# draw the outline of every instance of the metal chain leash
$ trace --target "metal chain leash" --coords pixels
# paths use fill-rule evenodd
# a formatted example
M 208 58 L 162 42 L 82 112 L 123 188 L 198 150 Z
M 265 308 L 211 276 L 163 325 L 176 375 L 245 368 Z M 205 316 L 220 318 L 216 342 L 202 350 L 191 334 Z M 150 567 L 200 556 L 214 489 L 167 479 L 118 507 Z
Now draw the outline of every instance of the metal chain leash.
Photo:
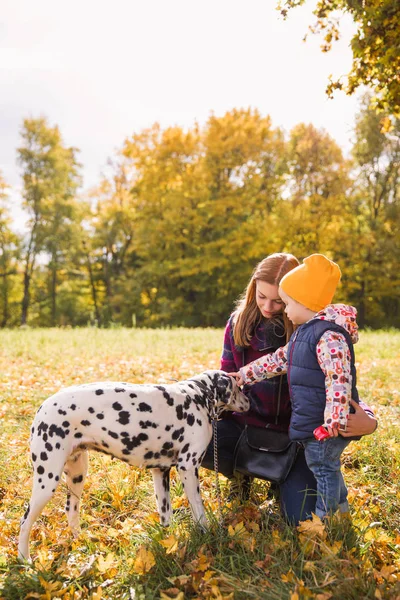
M 222 502 L 220 485 L 219 481 L 218 458 L 218 441 L 217 424 L 219 419 L 219 415 L 216 407 L 214 407 L 212 413 L 213 444 L 214 456 L 215 485 L 218 504 L 218 515 L 220 524 L 222 524 L 223 519 L 222 512 Z M 179 380 L 173 378 L 168 379 L 177 383 Z
M 213 438 L 214 460 L 215 484 L 218 506 L 218 515 L 220 524 L 222 524 L 223 519 L 222 512 L 222 505 L 221 492 L 219 480 L 218 454 L 218 435 L 217 431 L 218 429 L 217 425 L 218 421 L 218 415 L 214 414 L 212 423 L 213 427 Z

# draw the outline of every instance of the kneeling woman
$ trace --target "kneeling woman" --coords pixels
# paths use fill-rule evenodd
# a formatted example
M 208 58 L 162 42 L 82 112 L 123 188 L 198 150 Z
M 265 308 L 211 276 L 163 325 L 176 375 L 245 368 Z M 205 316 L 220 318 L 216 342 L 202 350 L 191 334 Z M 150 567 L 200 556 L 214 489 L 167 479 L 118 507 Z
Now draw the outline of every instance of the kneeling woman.
M 256 359 L 285 345 L 293 332 L 292 326 L 283 311 L 283 304 L 278 295 L 278 289 L 281 278 L 292 269 L 299 265 L 299 261 L 291 254 L 277 253 L 268 256 L 257 265 L 243 296 L 239 300 L 236 309 L 229 319 L 226 327 L 220 368 L 227 372 L 236 372 L 243 366 Z M 250 409 L 247 414 L 225 413 L 223 419 L 218 422 L 217 438 L 218 448 L 218 470 L 234 482 L 234 451 L 240 436 L 246 424 L 288 433 L 291 411 L 290 399 L 286 375 L 261 381 L 253 386 L 245 386 L 244 391 L 250 400 Z M 305 461 L 304 451 L 300 449 L 292 468 L 285 481 L 278 486 L 282 513 L 290 522 L 297 523 L 315 510 L 316 500 L 316 482 Z M 355 413 L 349 417 L 346 435 L 351 436 L 371 434 L 376 428 L 377 422 L 371 410 L 361 402 Z M 202 466 L 213 470 L 214 461 L 213 440 L 203 460 Z

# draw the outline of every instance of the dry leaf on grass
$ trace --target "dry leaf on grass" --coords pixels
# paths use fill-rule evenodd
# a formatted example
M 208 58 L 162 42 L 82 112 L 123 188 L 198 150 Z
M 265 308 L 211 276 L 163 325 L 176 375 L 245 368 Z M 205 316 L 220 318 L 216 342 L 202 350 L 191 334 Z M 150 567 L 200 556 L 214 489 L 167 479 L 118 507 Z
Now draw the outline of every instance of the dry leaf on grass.
M 143 545 L 138 550 L 134 563 L 133 568 L 134 572 L 138 574 L 144 574 L 148 572 L 152 569 L 155 564 L 155 560 L 154 556 L 152 552 L 147 550 Z
M 176 552 L 178 549 L 178 541 L 174 535 L 172 535 L 158 542 L 166 549 L 166 553 L 169 554 Z

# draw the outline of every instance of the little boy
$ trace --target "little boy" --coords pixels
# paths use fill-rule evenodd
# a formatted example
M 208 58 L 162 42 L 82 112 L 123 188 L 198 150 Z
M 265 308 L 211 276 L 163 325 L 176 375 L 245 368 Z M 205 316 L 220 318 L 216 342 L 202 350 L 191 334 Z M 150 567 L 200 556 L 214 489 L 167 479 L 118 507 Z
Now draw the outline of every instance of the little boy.
M 342 512 L 348 512 L 347 491 L 340 468 L 340 457 L 351 438 L 339 436 L 340 431 L 345 431 L 350 408 L 350 400 L 359 401 L 356 385 L 356 372 L 353 345 L 358 339 L 355 308 L 341 304 L 330 304 L 341 276 L 339 266 L 321 254 L 314 254 L 305 259 L 302 264 L 285 275 L 280 283 L 279 294 L 286 306 L 285 311 L 288 317 L 297 327 L 286 346 L 247 365 L 240 370 L 240 377 L 244 383 L 251 384 L 287 371 L 292 407 L 289 435 L 291 439 L 301 442 L 304 447 L 306 460 L 317 481 L 317 491 L 316 514 L 322 518 L 338 509 Z

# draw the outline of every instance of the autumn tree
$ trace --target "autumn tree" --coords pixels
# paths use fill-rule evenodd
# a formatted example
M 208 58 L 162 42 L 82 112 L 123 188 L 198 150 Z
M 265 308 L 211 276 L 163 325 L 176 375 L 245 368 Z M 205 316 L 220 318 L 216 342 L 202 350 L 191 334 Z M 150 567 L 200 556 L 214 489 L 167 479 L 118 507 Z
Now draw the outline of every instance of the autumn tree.
M 317 19 L 316 23 L 311 27 L 311 31 L 324 34 L 323 52 L 330 51 L 333 41 L 339 39 L 340 31 L 340 13 L 349 13 L 357 26 L 357 30 L 351 41 L 353 56 L 352 68 L 345 81 L 339 80 L 330 82 L 326 90 L 331 97 L 334 89 L 342 89 L 348 94 L 352 94 L 361 86 L 367 86 L 376 91 L 375 106 L 381 110 L 400 116 L 400 43 L 400 13 L 398 0 L 318 0 L 314 13 Z M 307 0 L 280 0 L 278 7 L 282 15 L 286 18 L 288 11 L 294 7 L 304 4 Z
M 136 173 L 132 187 L 132 197 L 136 213 L 135 240 L 133 246 L 138 267 L 137 274 L 143 285 L 141 296 L 147 322 L 195 325 L 221 325 L 232 306 L 233 298 L 241 292 L 254 262 L 269 250 L 265 232 L 269 234 L 268 219 L 278 198 L 284 167 L 283 145 L 283 133 L 272 128 L 270 118 L 251 110 L 234 110 L 221 117 L 211 116 L 203 131 L 196 127 L 186 132 L 179 128 L 172 128 L 162 131 L 156 126 L 127 141 L 124 151 L 126 157 L 131 159 Z
M 136 303 L 135 314 L 149 324 L 160 324 L 185 322 L 185 317 L 191 309 L 187 299 L 191 295 L 190 286 L 183 291 L 182 282 L 185 277 L 184 267 L 196 251 L 198 222 L 197 209 L 207 192 L 200 166 L 200 136 L 197 130 L 185 132 L 180 128 L 168 128 L 163 131 L 157 124 L 126 141 L 123 153 L 130 162 L 132 170 L 131 191 L 132 222 L 135 228 L 135 235 L 129 256 L 129 266 L 132 271 L 136 292 Z
M 57 128 L 50 128 L 44 119 L 25 121 L 25 145 L 20 150 L 20 163 L 24 170 L 24 197 L 30 220 L 21 263 L 24 271 L 23 323 L 30 307 L 29 322 L 35 325 L 68 324 L 109 326 L 113 324 L 155 326 L 222 326 L 246 284 L 256 263 L 270 252 L 289 251 L 301 258 L 313 252 L 323 252 L 340 263 L 344 277 L 335 299 L 356 304 L 362 325 L 400 324 L 400 294 L 397 267 L 400 261 L 399 164 L 400 122 L 388 113 L 377 114 L 367 97 L 356 120 L 355 142 L 351 158 L 345 158 L 332 136 L 308 123 L 295 126 L 288 136 L 272 125 L 270 118 L 252 110 L 232 110 L 219 117 L 212 115 L 204 126 L 162 128 L 157 124 L 130 137 L 111 161 L 99 185 L 90 194 L 86 202 L 75 198 L 80 175 L 74 148 L 65 148 Z M 0 258 L 8 257 L 8 268 L 0 261 L 2 274 L 16 268 L 17 244 L 3 237 L 0 241 Z M 9 230 L 7 211 L 0 213 L 6 234 Z M 2 314 L 11 314 L 5 302 Z M 14 323 L 12 314 L 5 323 Z M 13 274 L 6 284 L 14 284 Z
M 299 124 L 292 129 L 287 145 L 288 172 L 286 177 L 285 200 L 280 206 L 279 221 L 283 224 L 280 248 L 288 249 L 297 256 L 302 257 L 315 252 L 323 252 L 332 253 L 335 249 L 345 218 L 348 201 L 348 193 L 351 186 L 349 161 L 344 159 L 342 151 L 333 138 L 325 131 L 310 124 Z

